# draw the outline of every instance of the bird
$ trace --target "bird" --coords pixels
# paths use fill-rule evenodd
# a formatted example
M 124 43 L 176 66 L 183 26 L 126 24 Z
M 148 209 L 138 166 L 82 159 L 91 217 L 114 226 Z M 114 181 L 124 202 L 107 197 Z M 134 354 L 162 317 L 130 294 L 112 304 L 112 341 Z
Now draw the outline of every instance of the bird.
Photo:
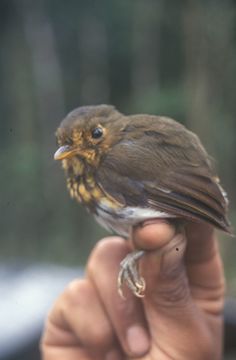
M 117 110 L 114 106 L 102 104 L 83 106 L 79 107 L 69 113 L 62 121 L 56 132 L 58 148 L 54 155 L 54 160 L 61 160 L 66 175 L 67 186 L 71 196 L 84 205 L 88 210 L 103 227 L 124 237 L 128 238 L 134 226 L 138 225 L 149 219 L 163 218 L 164 219 L 207 223 L 227 233 L 232 234 L 231 226 L 227 217 L 228 207 L 227 195 L 220 183 L 213 161 L 203 146 L 197 135 L 189 130 L 185 126 L 169 117 L 145 114 L 125 115 Z M 145 293 L 145 280 L 140 274 L 138 268 L 138 261 L 147 251 L 138 249 L 128 254 L 122 262 L 118 276 L 117 285 L 119 293 L 123 296 L 123 288 L 125 283 L 137 297 L 143 297 Z

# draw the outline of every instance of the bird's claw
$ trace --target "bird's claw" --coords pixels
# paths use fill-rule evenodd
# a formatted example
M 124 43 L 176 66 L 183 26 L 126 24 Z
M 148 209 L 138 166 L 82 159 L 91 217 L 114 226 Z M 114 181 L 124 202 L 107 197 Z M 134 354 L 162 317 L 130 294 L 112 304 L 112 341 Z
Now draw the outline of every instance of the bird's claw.
M 118 281 L 117 285 L 118 289 L 118 292 L 122 298 L 124 298 L 123 287 L 125 283 L 131 291 L 132 291 L 135 296 L 140 297 L 140 298 L 144 296 L 145 288 L 146 286 L 144 278 L 141 277 L 138 270 L 137 263 L 138 265 L 138 260 L 144 255 L 144 251 L 134 251 L 126 256 L 119 266 L 121 266 L 118 277 Z

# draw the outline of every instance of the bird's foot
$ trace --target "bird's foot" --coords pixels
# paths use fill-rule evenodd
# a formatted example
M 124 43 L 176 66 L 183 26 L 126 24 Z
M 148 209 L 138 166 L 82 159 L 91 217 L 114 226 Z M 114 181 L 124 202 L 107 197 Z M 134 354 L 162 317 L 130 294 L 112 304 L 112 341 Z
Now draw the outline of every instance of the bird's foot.
M 144 278 L 141 277 L 138 270 L 138 261 L 145 253 L 145 251 L 141 250 L 137 250 L 127 255 L 124 259 L 120 264 L 120 269 L 118 277 L 118 281 L 117 285 L 120 296 L 124 298 L 123 289 L 124 284 L 126 284 L 131 291 L 132 291 L 135 296 L 139 297 L 143 297 L 144 295 L 145 288 L 146 286 Z

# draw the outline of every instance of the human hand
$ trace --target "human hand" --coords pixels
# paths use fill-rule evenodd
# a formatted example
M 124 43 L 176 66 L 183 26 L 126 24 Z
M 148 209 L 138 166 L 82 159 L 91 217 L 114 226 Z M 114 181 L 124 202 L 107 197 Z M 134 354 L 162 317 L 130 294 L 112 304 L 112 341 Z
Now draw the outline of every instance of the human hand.
M 160 220 L 152 220 L 134 229 L 132 243 L 118 237 L 112 237 L 99 241 L 89 259 L 85 278 L 73 281 L 57 300 L 47 319 L 41 346 L 44 360 L 116 360 L 136 358 L 144 360 L 219 360 L 221 356 L 223 336 L 222 331 L 222 314 L 224 295 L 224 275 L 213 229 L 209 225 L 189 224 L 185 233 L 175 233 L 175 228 L 167 222 Z M 132 244 L 143 249 L 155 249 L 160 251 L 151 251 L 140 260 L 140 271 L 146 282 L 145 298 L 137 299 L 129 290 L 125 291 L 126 299 L 122 299 L 118 294 L 116 285 L 120 262 L 132 248 Z

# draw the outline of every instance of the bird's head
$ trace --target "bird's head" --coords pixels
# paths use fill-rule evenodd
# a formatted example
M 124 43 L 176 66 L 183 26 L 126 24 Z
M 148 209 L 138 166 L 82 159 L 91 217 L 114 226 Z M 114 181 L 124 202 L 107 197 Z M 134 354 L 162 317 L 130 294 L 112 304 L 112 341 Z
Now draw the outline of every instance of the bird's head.
M 62 122 L 56 133 L 57 140 L 59 147 L 54 156 L 54 160 L 63 160 L 64 164 L 80 162 L 94 166 L 98 165 L 103 155 L 108 151 L 110 147 L 120 139 L 120 136 L 122 124 L 116 120 L 122 116 L 113 106 L 107 105 L 99 105 L 95 106 L 86 106 L 78 108 L 69 113 L 65 119 Z

